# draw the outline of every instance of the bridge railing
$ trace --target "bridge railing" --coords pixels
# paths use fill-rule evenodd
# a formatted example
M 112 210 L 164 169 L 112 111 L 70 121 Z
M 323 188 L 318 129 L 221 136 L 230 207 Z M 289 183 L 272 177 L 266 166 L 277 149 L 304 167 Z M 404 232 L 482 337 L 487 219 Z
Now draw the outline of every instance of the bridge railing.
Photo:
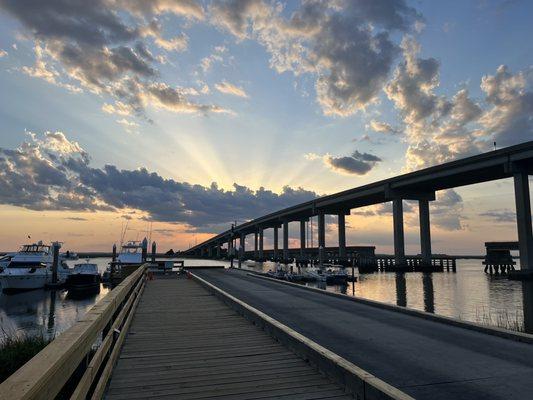
M 117 358 L 145 284 L 146 265 L 143 265 L 126 278 L 91 309 L 87 312 L 83 318 L 55 339 L 34 357 L 0 385 L 0 399 L 18 400 L 23 399 L 53 399 L 60 394 L 61 398 L 80 399 L 101 399 Z

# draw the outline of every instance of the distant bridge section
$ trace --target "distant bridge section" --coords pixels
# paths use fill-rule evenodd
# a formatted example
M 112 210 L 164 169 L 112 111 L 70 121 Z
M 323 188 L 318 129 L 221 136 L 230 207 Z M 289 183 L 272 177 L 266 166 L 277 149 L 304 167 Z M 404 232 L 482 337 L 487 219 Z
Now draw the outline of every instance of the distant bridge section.
M 226 242 L 230 253 L 238 248 L 240 259 L 245 255 L 245 237 L 250 234 L 254 235 L 254 253 L 257 259 L 264 259 L 263 238 L 265 229 L 274 229 L 274 254 L 277 259 L 284 261 L 289 259 L 289 248 L 288 223 L 296 221 L 300 221 L 300 250 L 305 253 L 306 223 L 310 217 L 318 216 L 318 246 L 320 250 L 319 259 L 323 262 L 325 245 L 325 215 L 332 214 L 338 216 L 338 233 L 339 241 L 338 254 L 341 259 L 346 256 L 345 215 L 350 215 L 351 209 L 392 201 L 393 207 L 394 251 L 394 263 L 400 269 L 406 264 L 403 215 L 403 200 L 416 200 L 419 204 L 421 250 L 420 255 L 424 265 L 431 266 L 430 202 L 435 200 L 435 191 L 508 178 L 512 178 L 514 182 L 518 237 L 521 269 L 533 273 L 533 241 L 528 177 L 533 172 L 533 140 L 522 144 L 450 162 L 376 182 L 322 197 L 271 213 L 239 225 L 187 250 L 182 254 L 189 255 L 218 257 L 221 253 L 221 246 Z M 280 256 L 278 241 L 278 228 L 282 228 L 282 247 Z

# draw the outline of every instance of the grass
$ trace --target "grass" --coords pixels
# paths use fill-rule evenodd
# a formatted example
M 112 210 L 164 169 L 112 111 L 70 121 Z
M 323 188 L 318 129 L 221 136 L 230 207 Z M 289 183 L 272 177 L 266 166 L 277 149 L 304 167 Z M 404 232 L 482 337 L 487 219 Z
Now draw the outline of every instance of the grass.
M 520 332 L 525 332 L 525 328 L 523 320 L 523 316 L 517 310 L 514 315 L 510 311 L 505 309 L 496 311 L 493 310 L 482 308 L 482 310 L 476 309 L 476 322 L 484 325 L 493 326 L 510 330 Z
M 52 339 L 48 339 L 42 334 L 26 334 L 10 335 L 3 331 L 4 337 L 0 341 L 0 383 L 6 379 L 28 361 L 45 347 Z

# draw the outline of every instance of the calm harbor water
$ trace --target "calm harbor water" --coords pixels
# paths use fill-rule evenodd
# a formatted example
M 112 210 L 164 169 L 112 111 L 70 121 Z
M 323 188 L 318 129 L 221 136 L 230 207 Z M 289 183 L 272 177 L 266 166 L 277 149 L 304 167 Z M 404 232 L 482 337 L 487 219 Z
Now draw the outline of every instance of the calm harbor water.
M 328 286 L 326 290 L 334 291 L 387 303 L 398 305 L 474 322 L 516 330 L 524 330 L 522 282 L 510 281 L 505 276 L 491 276 L 484 273 L 480 260 L 458 260 L 457 273 L 449 272 L 427 274 L 419 273 L 396 274 L 392 273 L 356 274 L 358 281 L 354 284 L 350 283 L 346 286 Z M 82 299 L 72 299 L 67 290 L 38 290 L 15 294 L 0 294 L 0 333 L 41 332 L 51 336 L 59 334 L 78 320 L 99 300 L 106 295 L 109 289 L 103 286 L 99 293 Z M 246 262 L 242 268 L 258 271 L 266 271 L 275 267 L 273 263 L 262 263 Z M 220 265 L 229 266 L 229 262 L 186 259 L 186 265 Z M 109 262 L 108 258 L 97 258 L 93 260 L 102 272 Z

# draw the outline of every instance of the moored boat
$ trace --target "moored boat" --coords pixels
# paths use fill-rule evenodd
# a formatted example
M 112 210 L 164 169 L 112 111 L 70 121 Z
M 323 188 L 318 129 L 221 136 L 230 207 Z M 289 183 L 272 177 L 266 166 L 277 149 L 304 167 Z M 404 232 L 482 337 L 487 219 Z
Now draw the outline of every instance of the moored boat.
M 53 255 L 51 246 L 46 245 L 39 241 L 38 243 L 23 245 L 20 251 L 13 254 L 8 264 L 4 267 L 0 273 L 0 285 L 3 292 L 29 290 L 42 288 L 53 282 Z M 59 258 L 57 270 L 57 283 L 60 284 L 64 283 L 70 271 L 65 261 Z
M 66 282 L 66 286 L 70 289 L 75 289 L 79 290 L 86 289 L 91 289 L 99 287 L 101 279 L 98 269 L 97 264 L 91 263 L 88 262 L 76 264 L 71 272 L 67 278 Z

